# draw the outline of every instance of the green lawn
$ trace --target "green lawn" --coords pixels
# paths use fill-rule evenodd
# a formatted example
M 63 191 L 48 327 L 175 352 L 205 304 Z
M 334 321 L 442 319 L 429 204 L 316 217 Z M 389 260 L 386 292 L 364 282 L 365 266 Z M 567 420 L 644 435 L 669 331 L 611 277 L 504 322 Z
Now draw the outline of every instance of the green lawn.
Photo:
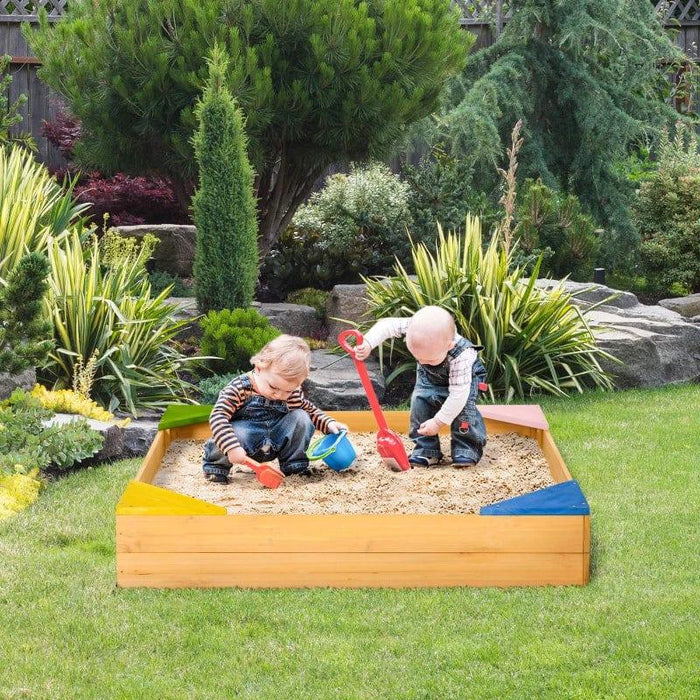
M 592 579 L 588 587 L 530 589 L 352 590 L 251 591 L 247 590 L 117 590 L 114 585 L 114 505 L 139 463 L 134 460 L 76 473 L 51 485 L 35 506 L 0 526 L 0 698 L 698 698 L 700 692 L 700 385 L 657 390 L 595 395 L 543 402 L 554 435 L 572 474 L 580 481 L 592 507 Z

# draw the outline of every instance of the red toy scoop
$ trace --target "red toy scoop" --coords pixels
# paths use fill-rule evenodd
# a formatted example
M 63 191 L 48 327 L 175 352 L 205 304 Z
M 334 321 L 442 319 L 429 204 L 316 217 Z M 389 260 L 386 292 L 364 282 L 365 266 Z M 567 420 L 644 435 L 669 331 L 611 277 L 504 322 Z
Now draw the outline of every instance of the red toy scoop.
M 258 462 L 248 457 L 242 462 L 254 471 L 256 478 L 261 484 L 267 488 L 273 489 L 278 488 L 285 478 L 284 474 L 268 464 Z
M 372 385 L 364 362 L 356 358 L 354 347 L 347 342 L 348 337 L 355 337 L 356 345 L 361 344 L 364 339 L 361 333 L 353 329 L 341 331 L 338 337 L 339 344 L 350 356 L 354 362 L 379 428 L 377 439 L 377 449 L 386 466 L 395 471 L 406 471 L 410 469 L 410 463 L 401 439 L 398 434 L 389 429 Z

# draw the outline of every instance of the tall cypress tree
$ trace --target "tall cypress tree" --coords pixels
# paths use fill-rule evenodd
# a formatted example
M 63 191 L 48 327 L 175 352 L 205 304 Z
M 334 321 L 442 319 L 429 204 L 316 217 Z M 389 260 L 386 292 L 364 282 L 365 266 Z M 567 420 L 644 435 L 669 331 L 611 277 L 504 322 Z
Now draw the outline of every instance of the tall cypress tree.
M 480 187 L 495 186 L 495 164 L 503 159 L 514 123 L 522 118 L 524 143 L 519 155 L 519 178 L 541 178 L 547 186 L 577 195 L 599 224 L 618 235 L 618 253 L 622 255 L 637 238 L 629 213 L 632 189 L 617 165 L 637 142 L 659 133 L 659 127 L 678 116 L 667 102 L 671 88 L 666 76 L 687 59 L 664 29 L 649 0 L 512 0 L 513 15 L 499 40 L 492 46 L 471 55 L 461 76 L 450 85 L 441 124 L 446 125 L 441 137 L 451 148 L 452 154 L 473 164 L 475 181 Z M 692 71 L 684 74 L 689 81 L 695 77 Z
M 247 156 L 243 117 L 226 85 L 227 60 L 222 49 L 215 45 L 209 61 L 209 78 L 202 97 L 194 109 L 200 125 L 192 140 L 199 169 L 199 187 L 193 199 L 194 216 L 197 232 L 194 272 L 197 303 L 201 312 L 249 306 L 252 300 L 257 276 L 257 228 L 255 199 L 253 193 L 253 172 Z

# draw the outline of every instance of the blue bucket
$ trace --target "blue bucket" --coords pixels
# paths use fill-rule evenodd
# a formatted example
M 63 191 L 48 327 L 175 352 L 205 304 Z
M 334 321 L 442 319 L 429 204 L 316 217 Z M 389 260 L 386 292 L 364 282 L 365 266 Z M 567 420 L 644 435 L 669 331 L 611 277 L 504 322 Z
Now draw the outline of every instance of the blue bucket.
M 311 445 L 307 451 L 308 458 L 313 461 L 322 459 L 327 466 L 336 471 L 344 471 L 352 466 L 356 458 L 356 451 L 347 436 L 347 431 L 340 431 L 339 433 L 326 435 L 319 439 Z

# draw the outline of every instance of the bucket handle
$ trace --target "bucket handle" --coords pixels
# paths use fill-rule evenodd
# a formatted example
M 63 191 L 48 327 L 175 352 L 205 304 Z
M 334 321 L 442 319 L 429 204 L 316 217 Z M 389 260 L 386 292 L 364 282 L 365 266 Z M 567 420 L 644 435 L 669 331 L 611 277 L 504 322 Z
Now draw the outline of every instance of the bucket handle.
M 323 460 L 335 450 L 335 448 L 341 439 L 346 436 L 348 431 L 342 430 L 338 432 L 336 439 L 324 453 L 319 455 L 314 454 L 316 448 L 327 436 L 325 435 L 319 438 L 312 444 L 310 446 L 307 451 L 307 457 L 311 460 Z

